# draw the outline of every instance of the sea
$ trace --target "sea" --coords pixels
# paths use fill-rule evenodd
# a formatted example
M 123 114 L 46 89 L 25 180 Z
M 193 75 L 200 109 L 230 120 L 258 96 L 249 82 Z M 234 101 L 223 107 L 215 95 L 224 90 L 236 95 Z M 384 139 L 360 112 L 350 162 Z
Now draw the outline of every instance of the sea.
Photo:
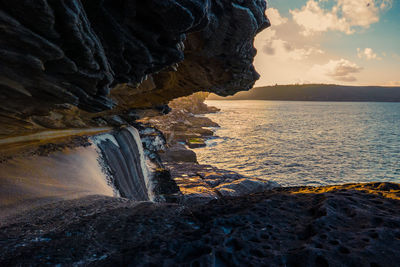
M 200 164 L 209 164 L 224 169 L 232 170 L 249 177 L 255 177 L 274 181 L 283 186 L 312 186 L 379 181 L 400 183 L 400 103 L 356 102 L 306 102 L 294 101 L 222 100 L 224 101 L 208 100 L 205 104 L 220 108 L 221 112 L 205 115 L 219 124 L 220 128 L 212 128 L 216 136 L 206 141 L 207 147 L 195 149 Z

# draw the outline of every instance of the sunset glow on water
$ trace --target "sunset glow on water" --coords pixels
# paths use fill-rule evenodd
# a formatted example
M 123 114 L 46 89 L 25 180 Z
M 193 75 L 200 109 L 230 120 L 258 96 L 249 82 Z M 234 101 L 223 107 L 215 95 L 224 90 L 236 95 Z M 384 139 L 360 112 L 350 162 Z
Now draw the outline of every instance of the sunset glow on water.
M 195 150 L 200 164 L 211 164 L 215 166 L 232 170 L 251 177 L 263 178 L 277 182 L 284 186 L 337 184 L 342 183 L 380 181 L 400 182 L 400 103 L 303 102 L 267 101 L 207 101 L 207 104 L 221 108 L 221 112 L 207 115 L 214 121 L 220 124 L 221 128 L 216 128 L 215 134 L 217 137 L 207 141 L 208 147 Z

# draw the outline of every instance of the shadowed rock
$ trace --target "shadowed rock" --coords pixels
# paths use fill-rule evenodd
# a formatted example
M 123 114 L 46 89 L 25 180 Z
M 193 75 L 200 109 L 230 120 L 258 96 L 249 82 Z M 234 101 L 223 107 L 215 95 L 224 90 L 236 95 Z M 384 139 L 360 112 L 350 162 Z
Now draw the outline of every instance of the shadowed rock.
M 140 203 L 118 198 L 92 197 L 52 204 L 20 215 L 0 223 L 0 263 L 5 266 L 20 265 L 80 265 L 107 266 L 111 265 L 154 266 L 307 266 L 393 266 L 399 261 L 400 239 L 400 189 L 399 184 L 385 183 L 371 183 L 321 187 L 280 188 L 272 191 L 235 198 L 224 198 L 207 203 L 186 207 L 174 204 Z
M 90 112 L 99 112 L 115 108 L 114 113 L 136 107 L 149 107 L 165 103 L 171 99 L 201 90 L 208 90 L 224 95 L 249 89 L 258 77 L 251 62 L 256 52 L 253 46 L 253 37 L 261 30 L 270 25 L 264 14 L 266 4 L 264 0 L 239 1 L 235 0 L 212 1 L 208 0 L 150 0 L 146 1 L 130 0 L 69 0 L 43 0 L 35 1 L 17 0 L 13 1 L 1 0 L 0 21 L 0 100 L 1 104 L 0 115 L 1 135 L 9 135 L 36 129 L 52 127 L 51 123 L 43 125 L 40 120 L 31 120 L 32 116 L 46 116 L 50 111 L 58 109 L 60 104 L 68 103 Z M 89 115 L 82 113 L 74 116 L 77 120 Z

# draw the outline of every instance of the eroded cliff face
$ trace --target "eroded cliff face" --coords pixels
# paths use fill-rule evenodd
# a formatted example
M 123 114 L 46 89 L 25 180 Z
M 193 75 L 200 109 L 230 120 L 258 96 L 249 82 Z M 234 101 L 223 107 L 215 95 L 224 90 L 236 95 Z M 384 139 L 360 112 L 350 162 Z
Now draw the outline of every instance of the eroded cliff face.
M 123 113 L 134 108 L 149 108 L 167 103 L 171 99 L 200 91 L 211 91 L 223 96 L 251 88 L 258 76 L 252 64 L 256 51 L 253 46 L 254 35 L 270 25 L 264 14 L 267 5 L 264 0 L 87 0 L 40 0 L 36 1 L 18 0 L 0 0 L 0 138 L 48 128 L 62 128 L 92 126 L 98 124 L 94 117 Z

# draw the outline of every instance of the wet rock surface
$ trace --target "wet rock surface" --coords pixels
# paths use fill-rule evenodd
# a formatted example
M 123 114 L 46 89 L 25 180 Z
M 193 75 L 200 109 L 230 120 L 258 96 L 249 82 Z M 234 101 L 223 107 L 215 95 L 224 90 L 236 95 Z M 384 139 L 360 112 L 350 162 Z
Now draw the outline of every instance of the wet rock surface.
M 176 182 L 182 194 L 181 202 L 185 203 L 206 202 L 215 199 L 227 196 L 239 196 L 259 192 L 260 192 L 280 186 L 273 182 L 265 180 L 252 178 L 243 176 L 235 172 L 216 168 L 210 165 L 206 165 L 190 162 L 164 162 L 164 166 L 170 171 L 172 179 Z
M 58 202 L 2 221 L 0 225 L 0 264 L 5 265 L 41 265 L 45 264 L 90 265 L 102 266 L 114 264 L 139 266 L 162 265 L 166 266 L 187 265 L 222 266 L 391 266 L 400 260 L 400 185 L 388 183 L 372 183 L 322 187 L 279 188 L 271 191 L 240 197 L 227 197 L 207 203 L 188 206 L 131 201 L 126 199 L 93 196 L 77 200 Z
M 1 0 L 0 5 L 0 58 L 2 63 L 0 67 L 0 136 L 8 136 L 45 128 L 61 128 L 90 126 L 92 116 L 88 112 L 102 112 L 107 115 L 118 115 L 131 108 L 149 108 L 165 104 L 171 99 L 203 90 L 209 90 L 219 94 L 232 94 L 238 91 L 250 89 L 258 77 L 252 63 L 256 51 L 253 46 L 254 35 L 270 25 L 265 15 L 266 2 L 262 0 L 241 1 L 231 0 L 214 1 L 206 0 L 150 0 L 146 1 L 130 0 L 115 1 L 111 0 L 70 0 L 11 1 Z M 66 104 L 72 106 L 65 109 Z

